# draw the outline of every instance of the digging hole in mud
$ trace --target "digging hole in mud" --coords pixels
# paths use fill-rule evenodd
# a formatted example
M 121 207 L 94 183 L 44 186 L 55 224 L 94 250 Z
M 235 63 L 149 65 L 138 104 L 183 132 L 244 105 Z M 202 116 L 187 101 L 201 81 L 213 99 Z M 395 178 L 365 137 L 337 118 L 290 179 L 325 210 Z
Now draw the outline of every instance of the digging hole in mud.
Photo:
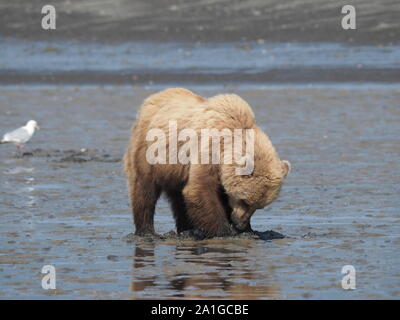
M 198 232 L 191 230 L 183 232 L 179 234 L 172 230 L 168 232 L 161 235 L 157 234 L 140 236 L 131 233 L 122 238 L 127 242 L 134 242 L 137 240 L 153 241 L 174 240 L 193 240 L 198 241 L 208 239 L 204 235 Z M 270 240 L 289 238 L 288 236 L 272 230 L 267 230 L 263 232 L 258 231 L 248 232 L 244 232 L 235 236 L 221 237 L 219 239 L 253 239 L 257 240 L 258 239 L 266 241 L 272 241 Z M 217 237 L 215 237 L 214 239 L 218 239 Z

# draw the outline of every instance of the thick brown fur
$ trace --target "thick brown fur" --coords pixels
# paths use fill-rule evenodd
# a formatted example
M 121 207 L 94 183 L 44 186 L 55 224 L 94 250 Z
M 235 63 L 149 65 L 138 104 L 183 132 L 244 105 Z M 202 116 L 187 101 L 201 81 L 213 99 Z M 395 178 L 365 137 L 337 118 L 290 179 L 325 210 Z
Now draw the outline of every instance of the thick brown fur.
M 139 111 L 137 120 L 132 129 L 129 145 L 124 158 L 125 171 L 127 176 L 136 234 L 154 233 L 154 216 L 155 206 L 161 192 L 165 192 L 170 201 L 176 223 L 178 233 L 192 229 L 202 230 L 208 236 L 220 236 L 232 234 L 235 230 L 231 225 L 233 220 L 248 223 L 251 215 L 257 208 L 261 208 L 273 201 L 279 194 L 280 187 L 289 170 L 289 164 L 280 160 L 268 137 L 255 124 L 253 112 L 247 103 L 235 94 L 218 95 L 208 99 L 199 96 L 186 89 L 176 88 L 165 90 L 150 96 L 144 101 Z M 200 134 L 200 129 L 253 129 L 255 133 L 254 171 L 249 175 L 240 176 L 235 174 L 236 164 L 150 164 L 146 159 L 146 151 L 151 142 L 146 141 L 147 132 L 153 128 L 160 128 L 168 135 L 169 120 L 175 120 L 179 130 L 186 128 L 194 129 Z

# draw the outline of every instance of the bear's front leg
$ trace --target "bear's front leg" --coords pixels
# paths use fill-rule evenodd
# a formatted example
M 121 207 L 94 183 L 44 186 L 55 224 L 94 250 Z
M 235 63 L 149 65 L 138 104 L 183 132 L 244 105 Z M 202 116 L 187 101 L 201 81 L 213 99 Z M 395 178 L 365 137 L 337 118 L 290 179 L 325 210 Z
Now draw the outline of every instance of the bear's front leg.
M 187 184 L 183 190 L 183 194 L 187 211 L 187 215 L 194 227 L 194 228 L 203 233 L 205 238 L 220 236 L 230 236 L 238 234 L 230 224 L 222 202 L 219 196 L 219 192 L 220 184 L 217 172 L 215 166 L 197 165 L 192 165 L 190 169 L 189 179 Z

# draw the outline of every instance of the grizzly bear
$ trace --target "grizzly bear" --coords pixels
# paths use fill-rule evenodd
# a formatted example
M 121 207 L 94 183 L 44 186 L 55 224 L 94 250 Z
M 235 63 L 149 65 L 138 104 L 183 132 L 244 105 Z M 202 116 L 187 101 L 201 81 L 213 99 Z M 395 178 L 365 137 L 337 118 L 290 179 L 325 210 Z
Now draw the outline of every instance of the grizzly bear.
M 135 227 L 137 235 L 154 234 L 154 215 L 156 203 L 161 193 L 165 193 L 170 202 L 178 234 L 187 231 L 200 233 L 205 237 L 228 236 L 251 230 L 250 219 L 256 209 L 262 209 L 277 198 L 284 180 L 290 169 L 289 161 L 281 161 L 267 135 L 255 124 L 254 115 L 249 105 L 236 94 L 222 94 L 206 99 L 186 89 L 180 88 L 172 88 L 156 93 L 145 99 L 139 111 L 136 122 L 132 128 L 128 149 L 124 156 L 124 167 L 127 177 Z M 207 129 L 217 129 L 224 141 L 217 142 L 217 148 L 210 148 L 211 138 L 202 144 L 193 143 L 187 148 L 189 134 L 184 138 L 179 138 L 174 147 L 174 138 L 171 132 L 171 123 L 175 124 L 177 132 L 187 128 L 200 135 Z M 233 143 L 227 136 L 230 130 L 246 130 L 253 133 L 247 135 L 250 139 Z M 226 157 L 233 147 L 238 147 L 239 151 L 233 151 L 234 156 L 242 156 L 241 161 L 230 161 Z M 197 146 L 202 157 L 210 155 L 213 161 L 199 162 L 199 155 L 190 147 Z M 190 161 L 178 161 L 174 152 L 178 152 L 181 159 L 188 155 L 188 150 L 190 154 Z M 238 168 L 243 168 L 244 161 L 251 167 L 249 172 L 237 172 Z M 165 143 L 165 148 L 154 149 L 155 135 L 159 143 Z M 149 157 L 150 148 L 154 151 L 153 158 Z M 219 151 L 221 156 L 214 158 L 214 153 Z M 154 129 L 157 134 L 149 134 Z M 160 130 L 165 136 L 159 136 Z

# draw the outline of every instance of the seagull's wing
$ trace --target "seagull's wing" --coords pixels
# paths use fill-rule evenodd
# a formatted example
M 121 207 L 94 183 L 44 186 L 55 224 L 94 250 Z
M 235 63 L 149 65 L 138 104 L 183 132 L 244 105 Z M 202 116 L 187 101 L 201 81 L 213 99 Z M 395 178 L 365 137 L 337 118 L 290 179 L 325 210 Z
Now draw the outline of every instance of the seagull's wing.
M 5 142 L 24 143 L 26 143 L 31 137 L 31 136 L 27 130 L 23 127 L 22 127 L 10 132 L 9 132 L 5 134 L 2 141 Z

